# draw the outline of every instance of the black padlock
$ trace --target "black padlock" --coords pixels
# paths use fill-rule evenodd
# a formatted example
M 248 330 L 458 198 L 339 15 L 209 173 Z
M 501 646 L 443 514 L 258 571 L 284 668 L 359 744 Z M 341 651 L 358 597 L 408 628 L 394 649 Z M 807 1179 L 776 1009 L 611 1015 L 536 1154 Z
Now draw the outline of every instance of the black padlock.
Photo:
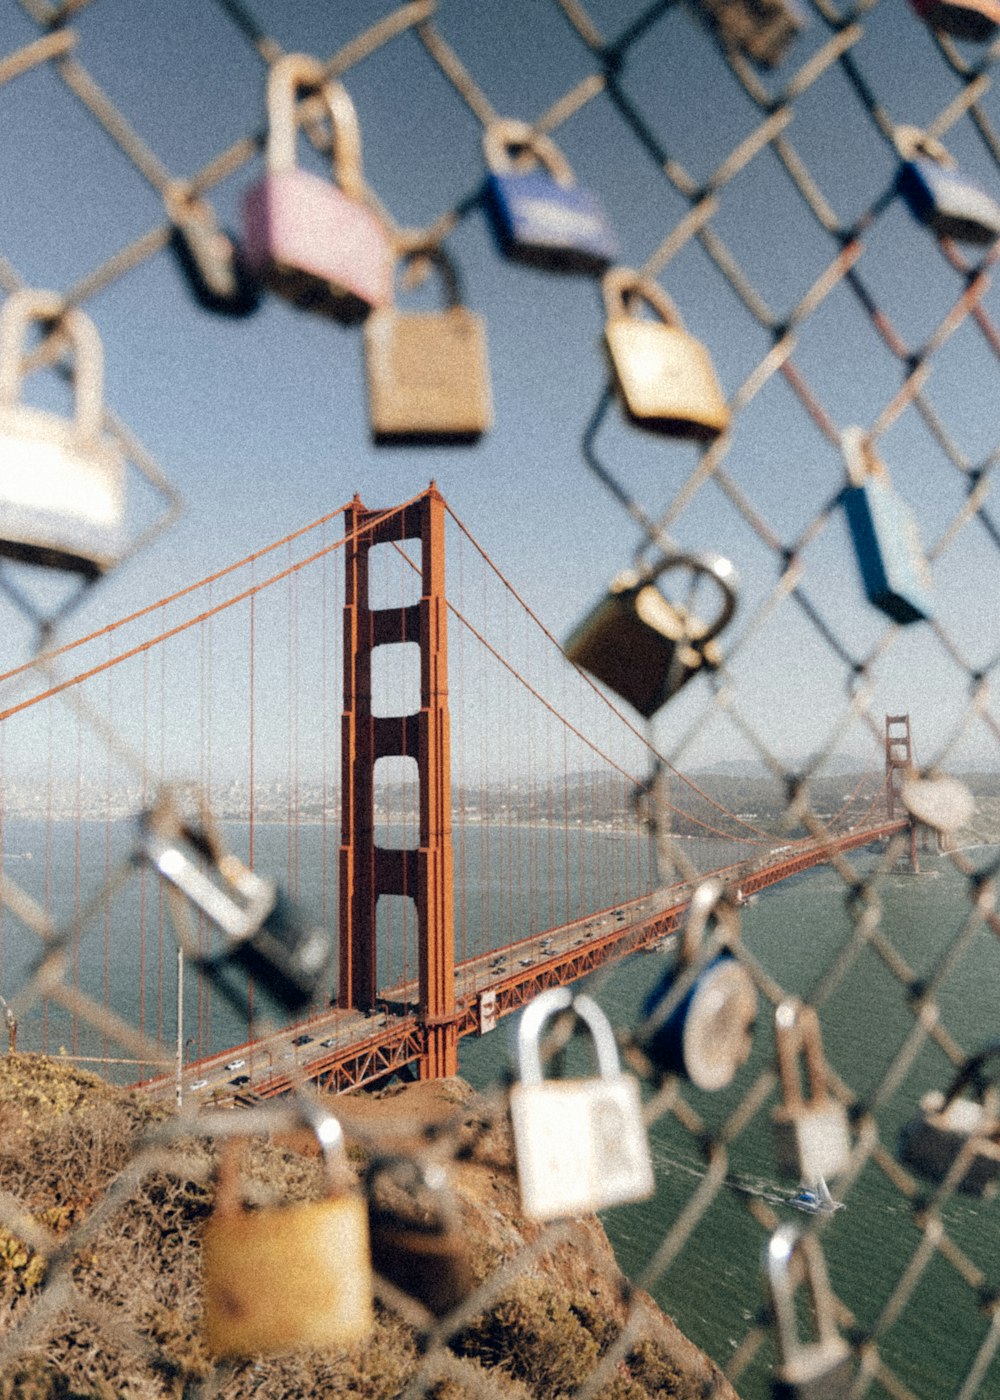
M 402 1291 L 422 1302 L 436 1316 L 444 1316 L 463 1301 L 475 1286 L 468 1255 L 467 1244 L 459 1225 L 457 1209 L 443 1165 L 401 1156 L 375 1158 L 368 1170 L 366 1179 L 369 1201 L 369 1229 L 372 1261 L 375 1271 Z

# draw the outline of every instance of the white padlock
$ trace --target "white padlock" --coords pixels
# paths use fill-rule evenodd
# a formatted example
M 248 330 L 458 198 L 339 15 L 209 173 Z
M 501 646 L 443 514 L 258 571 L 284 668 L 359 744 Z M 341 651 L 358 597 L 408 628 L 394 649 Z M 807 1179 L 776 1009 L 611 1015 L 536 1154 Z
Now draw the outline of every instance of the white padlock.
M 845 1107 L 829 1093 L 818 1015 L 814 1008 L 789 999 L 775 1009 L 776 1048 L 783 1102 L 774 1109 L 772 1117 L 778 1171 L 811 1187 L 827 1176 L 834 1176 L 844 1169 L 851 1150 L 849 1127 Z M 800 1075 L 800 1054 L 804 1057 L 809 1090 L 804 1095 Z
M 108 571 L 124 553 L 125 459 L 103 431 L 103 355 L 99 334 L 90 318 L 77 308 L 66 309 L 62 298 L 53 292 L 21 290 L 8 297 L 0 311 L 0 554 L 19 561 L 70 572 L 93 580 Z M 30 324 L 58 322 L 74 351 L 75 415 L 71 418 L 21 402 L 22 356 Z
M 621 1070 L 612 1027 L 598 1005 L 587 995 L 574 996 L 568 988 L 553 988 L 539 995 L 521 1014 L 517 1038 L 518 1081 L 510 1090 L 510 1107 L 522 1207 L 528 1217 L 544 1220 L 567 1217 L 649 1197 L 655 1187 L 637 1080 Z M 588 1079 L 545 1080 L 539 1047 L 543 1031 L 550 1018 L 569 1008 L 586 1024 L 594 1043 L 598 1075 Z

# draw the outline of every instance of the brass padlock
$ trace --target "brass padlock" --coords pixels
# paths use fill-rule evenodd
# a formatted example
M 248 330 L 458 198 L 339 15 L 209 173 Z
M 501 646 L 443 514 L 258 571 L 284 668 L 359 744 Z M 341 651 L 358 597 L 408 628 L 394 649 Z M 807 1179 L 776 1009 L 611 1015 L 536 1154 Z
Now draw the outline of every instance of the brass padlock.
M 437 1163 L 422 1163 L 407 1157 L 376 1158 L 367 1174 L 372 1263 L 377 1273 L 394 1285 L 422 1302 L 435 1316 L 443 1316 L 464 1301 L 475 1285 L 469 1261 L 466 1239 L 462 1234 L 455 1203 L 444 1167 Z
M 714 555 L 690 556 L 680 554 L 664 557 L 654 567 L 624 572 L 613 580 L 607 594 L 575 629 L 564 646 L 566 656 L 620 696 L 648 719 L 702 669 L 714 670 L 721 664 L 722 654 L 714 638 L 726 626 L 736 607 L 736 571 L 729 561 Z M 713 621 L 706 624 L 684 605 L 670 601 L 656 585 L 660 575 L 680 567 L 692 571 L 694 584 L 702 575 L 712 580 L 720 592 L 720 606 Z
M 324 1199 L 249 1210 L 242 1205 L 238 1181 L 236 1139 L 227 1140 L 221 1151 L 215 1209 L 203 1237 L 204 1330 L 207 1346 L 216 1355 L 279 1354 L 307 1347 L 343 1348 L 365 1340 L 373 1325 L 373 1294 L 366 1205 L 361 1194 L 340 1184 L 345 1172 L 342 1129 L 336 1119 L 316 1109 L 309 1122 L 323 1149 L 328 1194 Z
M 982 1070 L 987 1061 L 1000 1055 L 1000 1043 L 995 1043 L 967 1060 L 946 1093 L 931 1090 L 920 1099 L 920 1112 L 903 1127 L 899 1141 L 899 1158 L 926 1179 L 937 1184 L 944 1181 L 961 1153 L 967 1164 L 955 1183 L 955 1188 L 966 1194 L 980 1196 L 994 1194 L 1000 1171 L 1000 1096 L 995 1075 L 985 1079 Z M 965 1089 L 973 1089 L 977 1097 L 972 1099 L 963 1096 Z
M 846 1108 L 829 1093 L 818 1015 L 813 1007 L 789 999 L 778 1006 L 775 1013 L 775 1035 L 782 1103 L 775 1108 L 772 1115 L 776 1159 L 779 1172 L 812 1187 L 828 1176 L 836 1175 L 846 1164 L 851 1148 Z M 804 1094 L 800 1074 L 800 1056 L 804 1057 L 808 1081 L 808 1093 Z
M 685 331 L 681 317 L 669 296 L 658 284 L 628 268 L 615 267 L 604 275 L 602 286 L 606 311 L 605 340 L 620 393 L 629 417 L 640 426 L 679 437 L 710 441 L 728 426 L 730 415 L 706 347 Z M 659 319 L 651 322 L 629 313 L 628 298 L 642 299 L 656 312 Z
M 415 445 L 474 443 L 492 424 L 492 401 L 484 320 L 461 304 L 458 275 L 450 259 L 439 249 L 410 250 L 402 260 L 425 259 L 440 271 L 446 295 L 445 309 L 431 312 L 401 312 L 394 306 L 379 307 L 370 314 L 363 328 L 372 436 L 376 444 Z

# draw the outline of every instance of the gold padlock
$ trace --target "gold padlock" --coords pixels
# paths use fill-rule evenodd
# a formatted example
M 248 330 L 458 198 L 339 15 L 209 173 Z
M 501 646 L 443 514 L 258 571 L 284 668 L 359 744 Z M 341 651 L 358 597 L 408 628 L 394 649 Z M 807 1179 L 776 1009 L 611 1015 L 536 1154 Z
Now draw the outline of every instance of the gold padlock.
M 365 323 L 364 337 L 372 435 L 376 444 L 416 445 L 474 443 L 492 424 L 492 399 L 483 319 L 462 305 L 457 272 L 444 252 L 434 249 L 409 251 L 402 260 L 425 259 L 440 270 L 447 298 L 443 311 L 401 313 L 394 305 L 373 310 Z
M 221 1152 L 215 1211 L 204 1232 L 203 1247 L 204 1326 L 207 1347 L 216 1355 L 278 1354 L 306 1347 L 343 1348 L 364 1340 L 373 1328 L 373 1293 L 366 1207 L 359 1192 L 338 1187 L 337 1158 L 343 1156 L 343 1133 L 337 1120 L 316 1110 L 309 1123 L 322 1145 L 329 1194 L 323 1199 L 249 1211 L 243 1206 L 238 1181 L 236 1139 L 228 1139 Z
M 717 669 L 723 655 L 714 639 L 734 613 L 736 572 L 731 562 L 718 556 L 688 556 L 679 554 L 665 557 L 653 569 L 625 571 L 613 580 L 606 595 L 575 629 L 564 647 L 567 658 L 593 675 L 648 719 L 702 669 Z M 681 567 L 712 579 L 721 593 L 720 609 L 712 622 L 707 625 L 682 604 L 671 602 L 655 584 L 660 574 Z
M 686 331 L 674 303 L 658 284 L 628 268 L 615 267 L 603 276 L 602 287 L 606 311 L 605 340 L 620 393 L 629 416 L 637 425 L 678 437 L 710 441 L 728 426 L 730 414 L 706 348 Z M 647 303 L 660 318 L 654 322 L 630 314 L 628 299 L 637 298 Z
M 420 1300 L 435 1316 L 443 1316 L 464 1301 L 474 1287 L 466 1240 L 461 1231 L 456 1206 L 443 1166 L 437 1163 L 421 1163 L 406 1157 L 376 1158 L 367 1175 L 372 1262 L 377 1273 L 401 1290 Z

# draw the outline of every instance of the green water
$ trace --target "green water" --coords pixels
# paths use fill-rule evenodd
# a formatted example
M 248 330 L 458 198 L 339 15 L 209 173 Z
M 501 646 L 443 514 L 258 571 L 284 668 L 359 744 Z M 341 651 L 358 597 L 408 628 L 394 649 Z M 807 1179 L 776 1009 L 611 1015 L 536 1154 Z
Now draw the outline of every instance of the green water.
M 780 1217 L 803 1225 L 812 1219 L 782 1204 L 796 1184 L 777 1178 L 769 1123 L 773 1095 L 731 1146 L 728 1180 L 666 1272 L 645 1285 L 688 1335 L 724 1367 L 763 1305 L 758 1258 L 767 1233 L 747 1209 L 754 1196 L 770 1204 Z M 922 1239 L 906 1199 L 871 1161 L 846 1194 L 847 1208 L 822 1223 L 822 1240 L 832 1284 L 861 1327 L 873 1328 Z M 878 1342 L 881 1357 L 920 1400 L 956 1396 L 990 1325 L 973 1290 L 939 1253 L 920 1278 L 898 1321 Z M 827 867 L 776 887 L 743 912 L 743 937 L 764 968 L 788 991 L 806 996 L 851 936 L 842 881 Z M 821 1014 L 824 1048 L 830 1062 L 863 1101 L 870 1099 L 915 1023 L 901 986 L 870 947 L 851 965 Z M 622 1267 L 633 1279 L 642 1280 L 657 1247 L 704 1181 L 707 1165 L 690 1133 L 668 1114 L 649 1130 L 658 1190 L 652 1200 L 606 1212 L 604 1221 Z M 925 857 L 926 876 L 892 874 L 881 887 L 883 932 L 918 975 L 929 976 L 969 917 L 966 884 L 946 861 Z M 937 996 L 943 1023 L 962 1047 L 971 1050 L 998 1036 L 997 989 L 1000 985 L 1000 939 L 980 927 Z M 948 1234 L 994 1286 L 1000 1283 L 999 1202 L 962 1197 L 950 1201 L 943 1214 Z M 665 955 L 636 956 L 589 986 L 616 1025 L 628 1026 L 668 959 Z M 891 1147 L 921 1093 L 931 1086 L 947 1086 L 953 1071 L 937 1047 L 925 1043 L 904 1083 L 878 1111 L 880 1139 Z M 762 1013 L 751 1059 L 729 1089 L 715 1095 L 688 1088 L 685 1099 L 713 1130 L 723 1125 L 774 1052 L 768 1014 Z M 493 1081 L 507 1056 L 509 1036 L 502 1028 L 480 1041 L 462 1042 L 461 1072 L 481 1087 Z M 764 1400 L 774 1354 L 768 1341 L 736 1384 L 745 1400 Z M 995 1361 L 974 1393 L 983 1399 L 1000 1395 L 1000 1365 Z M 879 1398 L 889 1393 L 876 1381 L 868 1393 Z

